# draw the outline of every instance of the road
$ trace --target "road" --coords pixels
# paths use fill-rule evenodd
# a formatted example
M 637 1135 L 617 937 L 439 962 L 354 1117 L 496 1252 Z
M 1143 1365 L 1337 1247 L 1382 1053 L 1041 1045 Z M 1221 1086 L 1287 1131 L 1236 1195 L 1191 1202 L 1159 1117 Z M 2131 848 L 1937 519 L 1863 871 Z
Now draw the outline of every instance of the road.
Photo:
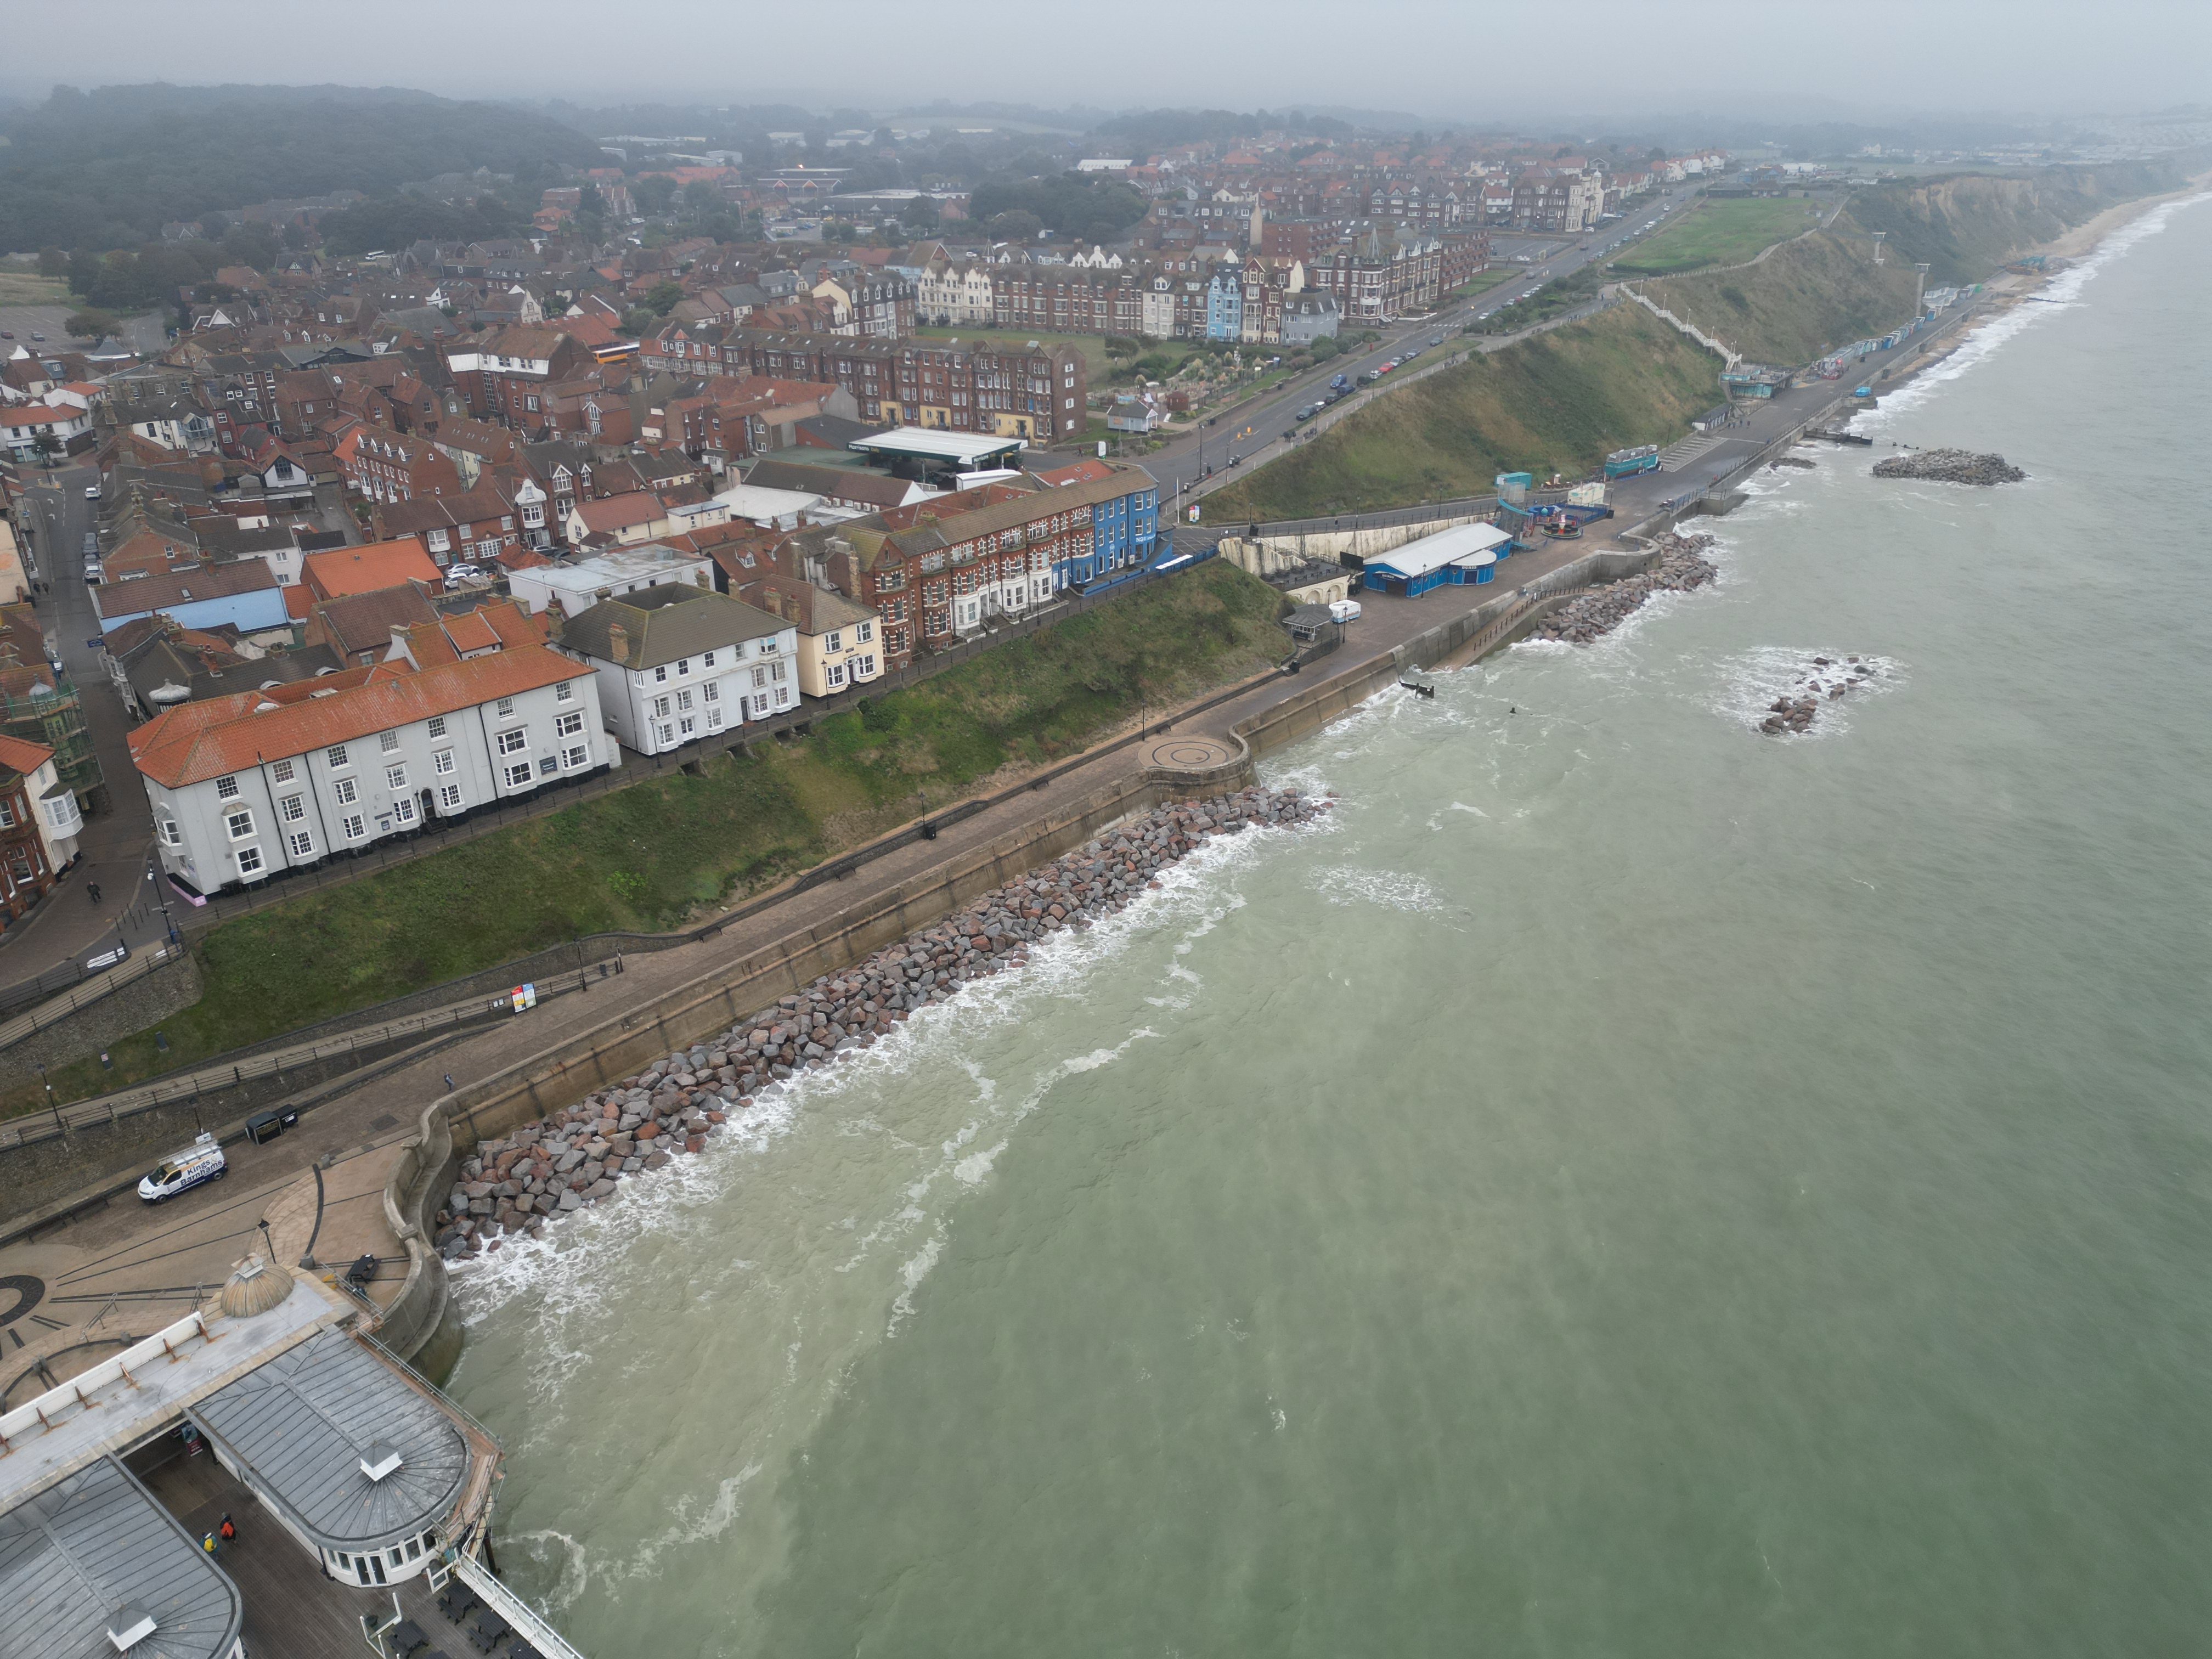
M 1333 375 L 1345 374 L 1355 380 L 1394 358 L 1429 349 L 1429 343 L 1441 335 L 1446 349 L 1457 346 L 1456 335 L 1466 325 L 1617 251 L 1623 243 L 1649 233 L 1694 198 L 1700 186 L 1686 183 L 1642 203 L 1619 221 L 1573 239 L 1509 237 L 1493 239 L 1493 262 L 1511 262 L 1518 273 L 1509 281 L 1470 299 L 1454 300 L 1428 318 L 1389 325 L 1377 343 L 1362 356 L 1342 355 L 1285 383 L 1260 403 L 1210 419 L 1206 425 L 1145 459 L 1142 464 L 1158 482 L 1164 495 L 1175 496 L 1272 441 L 1293 426 L 1296 410 L 1320 398 Z M 1517 256 L 1526 253 L 1529 262 L 1522 268 Z
M 130 757 L 126 737 L 132 724 L 112 685 L 96 643 L 100 629 L 83 575 L 83 540 L 94 528 L 96 506 L 83 492 L 100 476 L 89 464 L 63 466 L 27 493 L 24 518 L 39 589 L 35 606 L 49 644 L 80 693 L 85 718 L 107 786 L 107 811 L 88 817 L 80 841 L 81 860 L 35 915 L 9 930 L 0 947 L 0 991 L 74 960 L 80 963 L 126 941 L 133 950 L 164 939 L 166 928 L 159 890 L 150 878 L 151 831 L 146 799 Z M 95 902 L 88 896 L 96 884 L 101 896 Z

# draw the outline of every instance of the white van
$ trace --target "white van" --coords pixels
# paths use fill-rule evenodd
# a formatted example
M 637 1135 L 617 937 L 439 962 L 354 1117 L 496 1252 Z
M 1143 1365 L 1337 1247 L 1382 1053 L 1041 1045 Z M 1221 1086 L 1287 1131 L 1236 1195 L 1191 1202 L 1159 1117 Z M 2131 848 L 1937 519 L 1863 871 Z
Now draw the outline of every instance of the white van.
M 1358 619 L 1362 614 L 1362 605 L 1356 600 L 1347 599 L 1331 601 L 1328 607 L 1332 621 L 1341 623 Z
M 203 1132 L 191 1146 L 174 1155 L 144 1176 L 138 1184 L 138 1195 L 147 1203 L 160 1203 L 204 1182 L 222 1178 L 228 1173 L 226 1158 L 211 1133 Z

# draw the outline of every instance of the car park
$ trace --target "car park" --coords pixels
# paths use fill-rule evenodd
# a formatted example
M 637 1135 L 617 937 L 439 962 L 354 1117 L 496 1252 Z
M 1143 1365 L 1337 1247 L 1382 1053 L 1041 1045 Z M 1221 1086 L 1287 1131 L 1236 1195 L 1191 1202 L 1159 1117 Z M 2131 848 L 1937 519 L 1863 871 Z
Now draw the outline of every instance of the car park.
M 190 1146 L 169 1158 L 142 1178 L 137 1187 L 138 1194 L 144 1202 L 158 1204 L 206 1182 L 220 1179 L 228 1173 L 226 1159 L 211 1133 L 202 1132 Z

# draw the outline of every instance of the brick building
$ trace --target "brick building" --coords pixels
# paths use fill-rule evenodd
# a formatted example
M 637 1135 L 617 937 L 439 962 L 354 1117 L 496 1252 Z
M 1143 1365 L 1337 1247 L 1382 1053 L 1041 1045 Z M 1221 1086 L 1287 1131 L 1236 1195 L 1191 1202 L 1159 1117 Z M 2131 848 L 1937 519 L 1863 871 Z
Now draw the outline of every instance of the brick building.
M 1083 355 L 1073 347 L 1011 341 L 914 339 L 890 341 L 837 336 L 737 330 L 724 345 L 725 373 L 836 385 L 850 393 L 859 409 L 855 418 L 1049 442 L 1079 437 L 1087 424 L 1087 377 Z

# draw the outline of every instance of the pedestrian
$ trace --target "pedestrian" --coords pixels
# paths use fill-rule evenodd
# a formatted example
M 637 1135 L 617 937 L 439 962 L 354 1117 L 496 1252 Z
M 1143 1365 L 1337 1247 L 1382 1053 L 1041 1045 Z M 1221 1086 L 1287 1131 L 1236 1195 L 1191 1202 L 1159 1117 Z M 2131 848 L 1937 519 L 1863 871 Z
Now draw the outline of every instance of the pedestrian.
M 218 1547 L 215 1534 L 210 1531 L 203 1536 L 202 1546 L 204 1551 L 210 1555 L 216 1554 Z
M 229 1514 L 226 1511 L 222 1515 L 218 1533 L 222 1540 L 227 1543 L 234 1540 L 237 1536 L 237 1530 Z
M 89 901 L 97 903 L 100 901 L 101 890 L 97 882 L 88 884 L 88 894 Z

